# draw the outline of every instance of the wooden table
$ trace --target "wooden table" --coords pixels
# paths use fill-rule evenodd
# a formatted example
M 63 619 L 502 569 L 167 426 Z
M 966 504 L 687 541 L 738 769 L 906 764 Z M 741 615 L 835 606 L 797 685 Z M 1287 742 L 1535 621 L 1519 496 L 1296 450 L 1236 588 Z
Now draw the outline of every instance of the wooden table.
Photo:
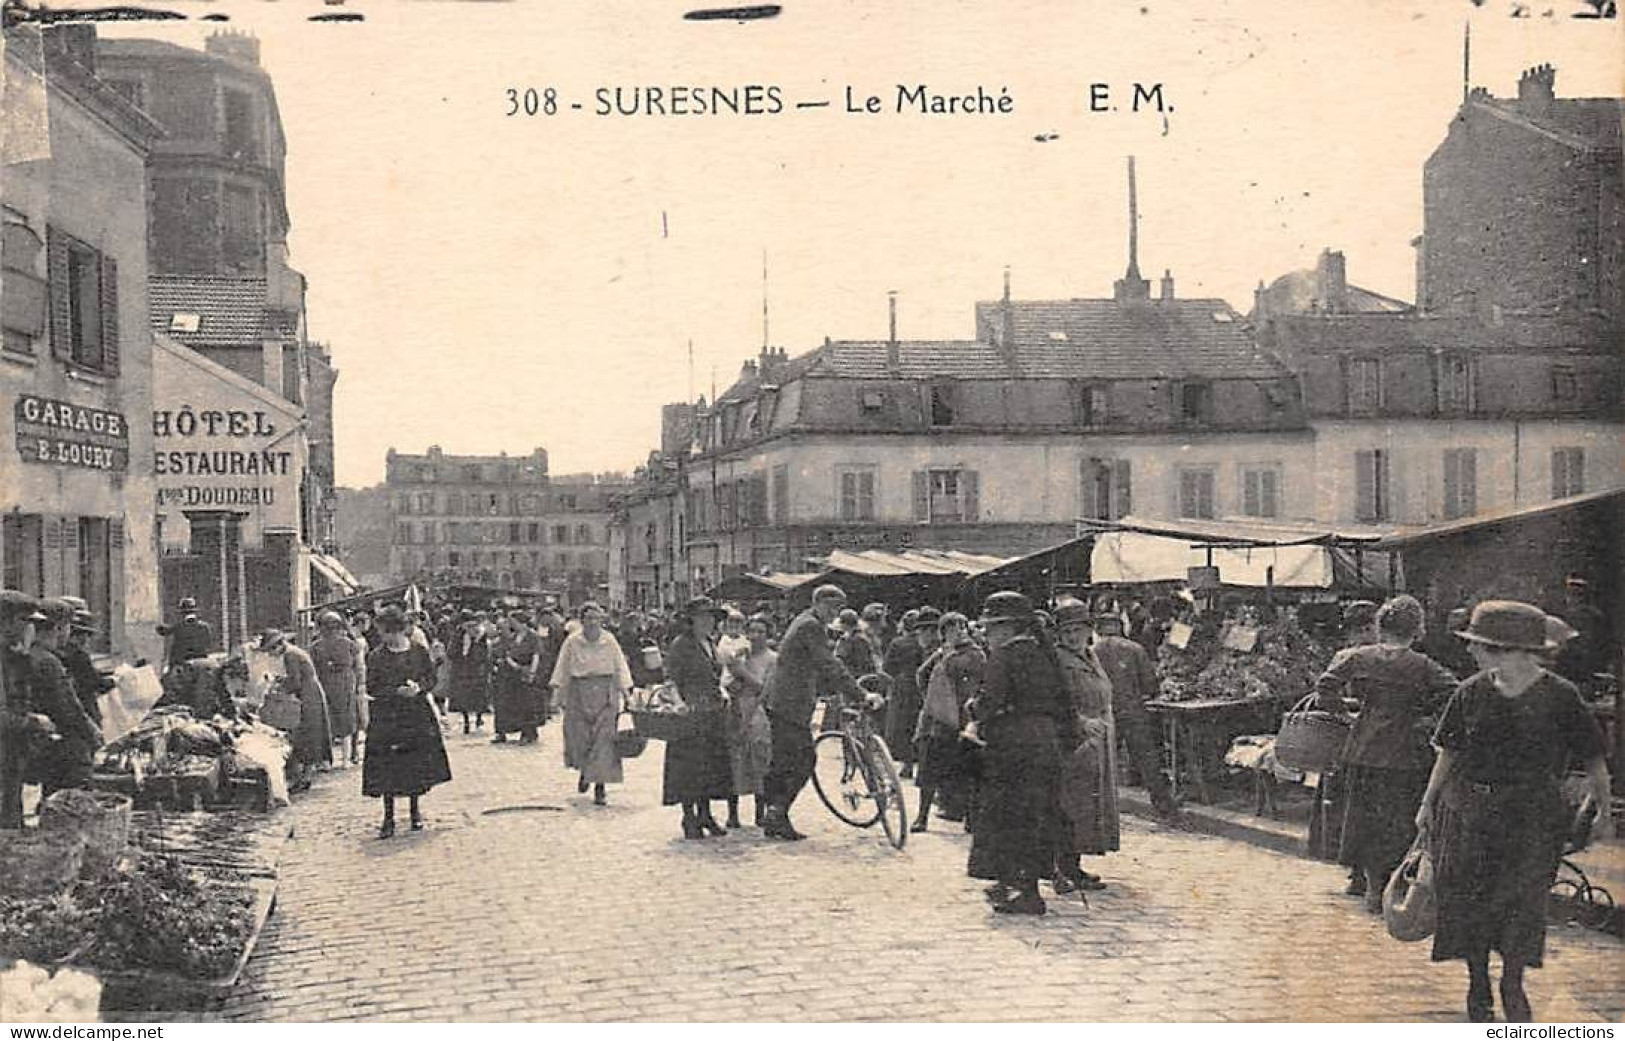
M 1232 739 L 1242 733 L 1271 731 L 1277 724 L 1281 703 L 1273 698 L 1200 698 L 1180 701 L 1154 700 L 1146 702 L 1146 708 L 1161 717 L 1167 737 L 1171 790 L 1176 800 L 1182 794 L 1181 745 L 1185 748 L 1186 767 L 1194 784 L 1197 801 L 1206 804 L 1212 803 L 1208 779 Z

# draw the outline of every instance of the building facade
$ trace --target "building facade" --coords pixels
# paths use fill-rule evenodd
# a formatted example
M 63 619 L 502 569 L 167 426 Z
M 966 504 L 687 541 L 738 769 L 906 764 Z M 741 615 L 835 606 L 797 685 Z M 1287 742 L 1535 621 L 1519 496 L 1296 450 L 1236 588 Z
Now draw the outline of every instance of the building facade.
M 385 460 L 391 532 L 390 571 L 397 580 L 462 582 L 507 589 L 545 589 L 566 594 L 573 602 L 608 594 L 609 528 L 612 498 L 629 487 L 619 475 L 572 475 L 555 478 L 549 474 L 547 452 L 539 448 L 524 457 L 446 454 L 436 445 L 422 456 L 390 452 Z
M 149 118 L 110 90 L 98 74 L 93 26 L 72 26 L 37 32 L 23 26 L 5 33 L 4 161 L 1 165 L 0 302 L 5 337 L 0 354 L 0 399 L 14 429 L 0 458 L 0 570 L 4 586 L 39 595 L 79 595 L 100 620 L 94 649 L 120 658 L 155 657 L 161 647 L 153 511 L 130 506 L 153 501 L 151 410 L 153 397 L 153 345 L 147 324 L 146 154 L 159 129 Z

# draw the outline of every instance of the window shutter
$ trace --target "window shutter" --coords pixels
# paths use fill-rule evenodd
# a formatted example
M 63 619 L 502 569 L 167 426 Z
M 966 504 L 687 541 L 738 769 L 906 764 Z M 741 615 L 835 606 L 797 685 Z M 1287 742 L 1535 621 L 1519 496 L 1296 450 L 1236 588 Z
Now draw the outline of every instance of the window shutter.
M 1463 516 L 1470 516 L 1477 513 L 1476 488 L 1476 449 L 1464 449 L 1459 453 L 1460 485 L 1460 494 L 1459 507 Z
M 1132 513 L 1131 463 L 1127 460 L 1118 460 L 1113 463 L 1113 480 L 1112 489 L 1114 498 L 1113 507 L 1114 519 L 1119 519 Z
M 976 522 L 980 520 L 979 509 L 979 473 L 974 470 L 963 470 L 961 474 L 963 505 L 963 517 L 966 522 Z
M 1355 456 L 1355 469 L 1356 491 L 1355 516 L 1357 520 L 1368 521 L 1376 520 L 1376 498 L 1375 494 L 1376 476 L 1376 457 L 1373 451 L 1356 451 Z
M 1098 458 L 1085 457 L 1080 460 L 1078 476 L 1079 483 L 1078 502 L 1078 514 L 1079 518 L 1094 519 L 1100 517 L 1097 495 L 1097 487 L 1096 478 L 1101 462 Z
M 53 226 L 47 226 L 47 244 L 50 322 L 50 341 L 52 354 L 59 358 L 71 359 L 73 346 L 71 329 L 72 311 L 70 273 L 70 246 L 66 235 Z
M 928 523 L 930 519 L 929 502 L 929 475 L 927 471 L 917 470 L 912 473 L 912 489 L 913 511 L 915 521 L 919 523 Z
M 118 303 L 118 265 L 114 258 L 105 255 L 101 257 L 100 278 L 100 289 L 101 333 L 103 357 L 103 372 L 116 377 L 120 371 L 120 349 Z

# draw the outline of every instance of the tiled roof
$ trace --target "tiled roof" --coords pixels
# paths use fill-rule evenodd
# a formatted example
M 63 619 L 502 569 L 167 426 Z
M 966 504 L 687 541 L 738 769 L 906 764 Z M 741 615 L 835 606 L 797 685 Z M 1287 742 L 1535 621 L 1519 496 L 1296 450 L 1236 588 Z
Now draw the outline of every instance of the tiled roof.
M 1491 97 L 1480 101 L 1548 130 L 1581 139 L 1595 149 L 1618 152 L 1621 148 L 1622 98 L 1555 98 L 1536 109 L 1515 99 L 1500 99 Z
M 979 341 L 899 341 L 900 378 L 917 379 L 938 376 L 968 378 L 1003 376 L 1003 364 L 995 347 Z M 827 375 L 851 378 L 888 378 L 887 359 L 888 342 L 884 341 L 834 341 L 825 347 L 809 372 L 814 375 Z
M 264 279 L 241 279 L 194 276 L 153 276 L 149 282 L 149 313 L 153 329 L 189 346 L 258 346 L 267 335 L 276 339 L 285 334 L 268 321 L 266 310 L 267 287 Z M 192 332 L 189 315 L 197 317 L 196 329 Z
M 1013 301 L 1009 306 L 1022 375 L 1029 377 L 1121 379 L 1149 379 L 1195 377 L 1269 379 L 1291 375 L 1284 365 L 1257 345 L 1245 320 L 1220 299 L 1154 300 L 1124 304 L 1112 299 L 1074 299 L 1045 301 Z M 976 305 L 977 327 L 997 336 L 1003 324 L 1002 301 L 983 301 Z
M 1565 350 L 1593 351 L 1610 348 L 1606 326 L 1557 318 L 1506 316 L 1499 327 L 1470 316 L 1380 314 L 1286 315 L 1273 319 L 1281 345 L 1292 350 L 1329 351 L 1357 350 L 1375 354 L 1437 351 L 1469 348 L 1480 351 Z

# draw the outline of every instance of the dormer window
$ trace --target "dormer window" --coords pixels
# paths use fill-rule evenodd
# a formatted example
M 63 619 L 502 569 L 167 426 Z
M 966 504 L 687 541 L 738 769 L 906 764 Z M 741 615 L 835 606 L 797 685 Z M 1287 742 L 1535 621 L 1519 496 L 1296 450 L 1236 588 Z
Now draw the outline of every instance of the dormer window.
M 1438 379 L 1438 407 L 1441 414 L 1470 413 L 1476 409 L 1475 381 L 1475 366 L 1471 358 L 1460 355 L 1444 355 L 1439 358 Z
M 930 386 L 929 396 L 931 425 L 937 427 L 952 426 L 954 421 L 953 387 L 947 383 L 937 383 Z
M 1208 382 L 1193 381 L 1182 383 L 1179 387 L 1179 399 L 1180 419 L 1184 424 L 1203 425 L 1212 421 L 1212 387 Z
M 1352 359 L 1348 364 L 1347 393 L 1348 411 L 1350 415 L 1370 415 L 1379 411 L 1383 404 L 1382 362 L 1378 359 Z
M 1554 404 L 1561 406 L 1571 405 L 1578 401 L 1579 396 L 1577 376 L 1574 367 L 1567 365 L 1554 365 L 1551 371 L 1551 394 Z
M 1086 427 L 1105 425 L 1109 419 L 1109 402 L 1106 384 L 1094 383 L 1083 383 L 1076 386 L 1076 411 L 1079 424 Z
M 885 406 L 885 395 L 883 391 L 877 390 L 866 390 L 861 393 L 861 406 L 865 412 L 879 411 Z

